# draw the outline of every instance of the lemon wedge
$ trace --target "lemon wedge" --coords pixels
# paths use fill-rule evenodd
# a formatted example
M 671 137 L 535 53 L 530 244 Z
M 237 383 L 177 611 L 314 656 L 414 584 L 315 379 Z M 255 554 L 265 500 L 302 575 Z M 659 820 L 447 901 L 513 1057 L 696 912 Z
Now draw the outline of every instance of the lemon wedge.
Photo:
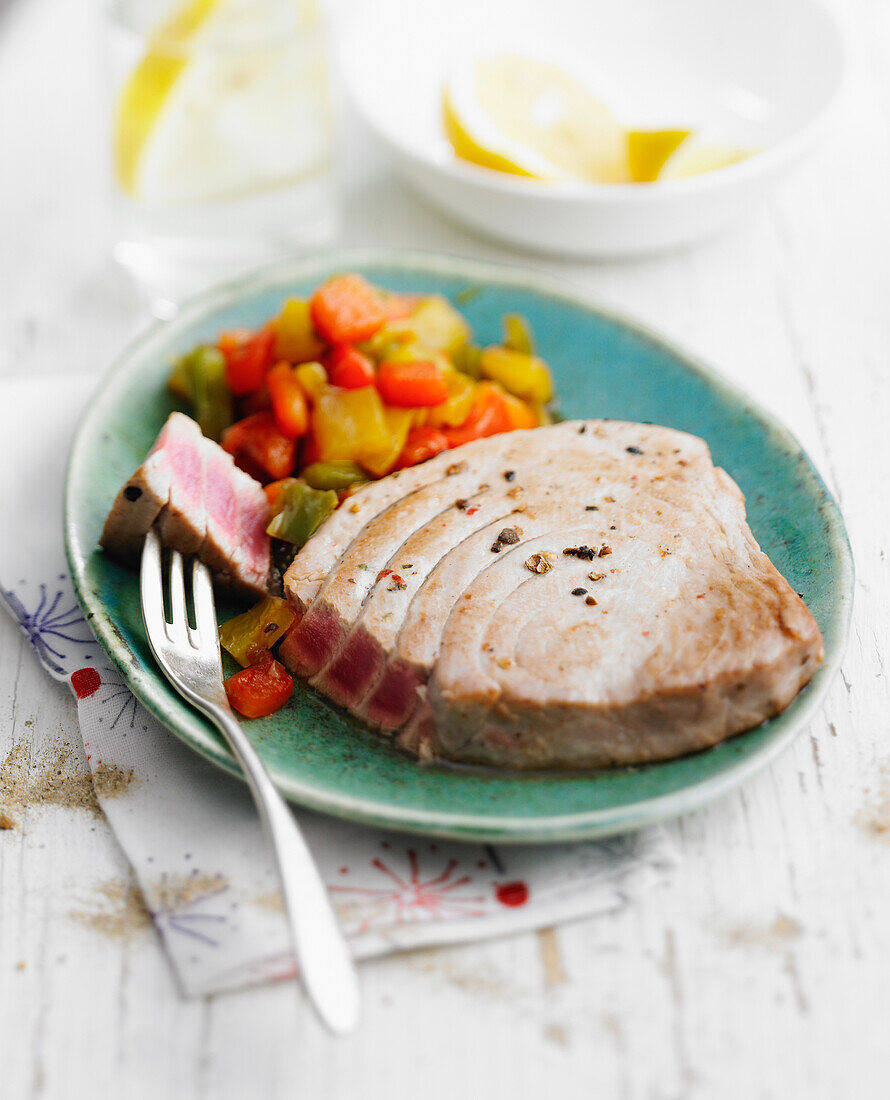
M 147 50 L 121 88 L 114 115 L 112 145 L 116 178 L 123 192 L 144 202 L 183 203 L 233 198 L 265 190 L 317 170 L 329 156 L 330 134 L 326 57 L 316 0 L 296 0 L 292 8 L 250 4 L 242 0 L 190 0 L 150 37 Z
M 554 64 L 512 54 L 501 54 L 480 59 L 456 71 L 447 82 L 443 95 L 444 131 L 459 158 L 491 169 L 544 180 L 578 179 L 597 182 L 625 182 L 628 178 L 625 134 L 607 107 L 578 80 Z
M 702 143 L 682 146 L 667 160 L 659 178 L 663 180 L 684 178 L 716 170 L 739 162 L 754 154 L 755 150 L 738 146 Z
M 665 164 L 671 156 L 690 135 L 691 131 L 685 130 L 662 130 L 660 131 L 630 131 L 627 135 L 627 152 L 630 177 L 635 182 L 652 182 L 658 179 Z

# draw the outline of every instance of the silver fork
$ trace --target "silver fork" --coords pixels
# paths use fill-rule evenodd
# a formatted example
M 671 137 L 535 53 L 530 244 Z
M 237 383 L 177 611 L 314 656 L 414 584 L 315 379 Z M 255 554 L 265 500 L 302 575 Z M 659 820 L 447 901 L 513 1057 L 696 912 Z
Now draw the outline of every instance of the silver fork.
M 171 551 L 168 584 L 172 622 L 166 621 L 161 543 L 154 528 L 147 534 L 141 561 L 140 587 L 143 620 L 152 652 L 168 679 L 184 698 L 203 713 L 220 729 L 244 772 L 269 840 L 274 848 L 298 968 L 306 990 L 322 1020 L 336 1033 L 347 1033 L 358 1023 L 359 992 L 354 963 L 341 933 L 319 872 L 292 812 L 271 781 L 265 766 L 230 708 L 224 688 L 213 591 L 209 570 L 196 558 L 191 578 L 196 628 L 191 627 L 188 620 L 182 556 Z

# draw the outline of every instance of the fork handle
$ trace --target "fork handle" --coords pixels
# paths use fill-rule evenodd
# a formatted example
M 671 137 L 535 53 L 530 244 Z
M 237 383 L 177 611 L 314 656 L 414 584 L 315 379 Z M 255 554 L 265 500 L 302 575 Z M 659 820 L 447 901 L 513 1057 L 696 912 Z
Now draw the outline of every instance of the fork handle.
M 275 851 L 281 885 L 297 963 L 307 992 L 324 1022 L 335 1032 L 344 1034 L 352 1030 L 358 1021 L 360 998 L 354 962 L 340 930 L 324 883 L 294 815 L 272 782 L 266 769 L 238 721 L 228 707 L 195 698 L 195 702 L 224 734 L 246 777 L 265 829 Z

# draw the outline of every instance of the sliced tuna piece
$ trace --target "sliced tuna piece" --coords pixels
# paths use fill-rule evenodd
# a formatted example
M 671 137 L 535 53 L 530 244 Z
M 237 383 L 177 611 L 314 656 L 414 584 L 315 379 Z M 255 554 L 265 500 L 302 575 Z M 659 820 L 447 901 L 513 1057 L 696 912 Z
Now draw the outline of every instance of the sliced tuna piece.
M 408 608 L 430 571 L 441 558 L 443 546 L 447 548 L 461 542 L 480 527 L 496 523 L 502 528 L 509 517 L 514 503 L 502 490 L 489 489 L 468 498 L 467 508 L 447 507 L 413 532 L 392 554 L 372 585 L 333 659 L 311 682 L 331 698 L 362 716 L 367 717 L 361 704 L 381 678 L 388 654 L 392 649 Z M 490 545 L 497 531 L 488 536 L 487 553 L 491 554 Z M 326 593 L 317 601 L 316 606 L 324 605 Z M 307 619 L 315 612 L 313 607 L 307 615 Z
M 786 705 L 822 660 L 821 637 L 812 616 L 757 546 L 745 521 L 743 497 L 726 473 L 715 469 L 703 441 L 661 427 L 590 421 L 483 440 L 446 457 L 449 467 L 461 462 L 463 507 L 433 507 L 448 502 L 446 463 L 437 458 L 419 468 L 434 473 L 421 489 L 412 477 L 401 499 L 391 478 L 364 501 L 372 522 L 350 521 L 299 554 L 287 578 L 293 604 L 312 609 L 303 621 L 319 638 L 314 684 L 370 721 L 399 733 L 399 743 L 422 756 L 514 767 L 583 767 L 661 759 L 701 748 L 757 724 Z M 309 630 L 286 638 L 281 655 L 304 664 L 305 652 L 287 653 L 293 637 L 304 649 Z M 497 533 L 511 525 L 517 532 L 496 548 Z
M 241 578 L 243 584 L 263 592 L 268 589 L 271 561 L 271 549 L 270 538 L 266 532 L 270 519 L 270 510 L 267 498 L 258 482 L 233 464 L 233 476 L 239 505 L 240 535 L 241 541 L 239 549 L 243 572 Z
M 445 475 L 449 465 L 434 459 L 418 466 L 394 473 L 385 478 L 364 485 L 351 496 L 346 507 L 338 509 L 300 551 L 285 578 L 285 592 L 294 611 L 300 616 L 308 609 L 338 559 L 366 524 L 391 504 L 416 489 Z
M 512 767 L 600 767 L 665 759 L 706 748 L 781 711 L 812 676 L 823 657 L 820 632 L 808 609 L 758 547 L 746 523 L 742 494 L 724 471 L 718 471 L 706 490 L 692 484 L 666 526 L 657 503 L 643 501 L 620 517 L 609 537 L 610 554 L 590 572 L 605 574 L 599 582 L 583 580 L 584 561 L 561 552 L 553 571 L 539 577 L 526 570 L 519 554 L 510 554 L 480 575 L 466 591 L 478 606 L 472 616 L 454 608 L 443 631 L 439 658 L 429 680 L 420 740 L 428 753 L 450 759 Z M 569 549 L 585 536 L 581 531 L 571 537 Z
M 168 503 L 172 475 L 165 454 L 150 454 L 143 464 L 121 489 L 106 519 L 100 539 L 101 546 L 114 556 L 130 564 L 138 561 L 145 535 Z
M 100 543 L 111 554 L 135 565 L 148 529 L 156 523 L 163 542 L 185 554 L 197 553 L 219 579 L 249 593 L 265 593 L 270 569 L 269 537 L 265 534 L 269 513 L 268 504 L 261 486 L 235 466 L 231 457 L 212 441 L 202 435 L 196 423 L 182 414 L 171 413 L 145 462 L 121 490 L 106 521 Z
M 174 412 L 164 424 L 144 462 L 121 489 L 106 519 L 99 543 L 107 552 L 131 564 L 138 560 L 146 533 L 159 518 L 169 502 L 174 471 L 171 455 L 193 446 L 196 431 L 199 438 L 201 432 L 190 418 Z
M 157 520 L 162 544 L 179 549 L 184 554 L 198 553 L 203 546 L 207 523 L 204 499 L 205 457 L 205 440 L 197 424 L 185 415 L 173 413 L 168 421 L 172 426 L 162 446 L 172 473 L 168 503 Z
M 346 507 L 338 509 L 300 551 L 285 577 L 285 593 L 294 611 L 300 616 L 310 606 L 346 549 L 368 523 L 393 503 L 422 487 L 438 480 L 449 479 L 457 499 L 461 495 L 452 479 L 470 470 L 474 475 L 468 483 L 480 485 L 486 476 L 502 476 L 521 455 L 528 452 L 524 442 L 530 434 L 523 431 L 472 442 L 455 451 L 447 451 L 417 466 L 396 472 L 378 481 L 368 483 L 351 496 Z M 572 427 L 562 424 L 547 429 L 548 433 L 567 437 L 578 430 L 578 425 Z
M 294 610 L 305 618 L 290 632 L 281 651 L 284 662 L 297 674 L 309 678 L 323 672 L 337 656 L 370 591 L 404 540 L 433 516 L 455 505 L 464 513 L 468 531 L 478 526 L 484 517 L 477 518 L 477 495 L 498 484 L 511 491 L 512 484 L 504 475 L 519 477 L 518 471 L 541 463 L 542 453 L 528 448 L 529 432 L 516 432 L 470 444 L 364 488 L 328 521 L 295 558 L 284 579 L 285 594 Z M 543 449 L 554 448 L 578 435 L 578 429 L 560 425 L 549 429 Z M 363 672 L 373 661 L 372 654 L 357 649 L 355 658 Z M 352 676 L 351 667 L 344 666 L 338 679 L 341 684 Z
M 580 434 L 577 425 L 569 431 L 548 431 L 541 447 L 530 449 L 522 444 L 518 455 L 511 451 L 510 479 L 491 477 L 492 486 L 470 499 L 467 511 L 449 509 L 412 535 L 385 565 L 397 574 L 405 588 L 388 580 L 377 581 L 336 658 L 312 682 L 337 702 L 350 707 L 358 715 L 386 730 L 398 729 L 411 716 L 417 697 L 417 687 L 424 683 L 437 656 L 440 634 L 454 601 L 469 580 L 512 543 L 499 543 L 499 534 L 522 541 L 561 523 L 570 523 L 590 515 L 584 502 L 592 479 L 598 479 L 600 498 L 619 491 L 609 480 L 626 464 L 628 439 L 613 430 L 611 454 L 594 432 Z M 678 435 L 677 460 L 700 468 L 709 475 L 712 467 L 702 442 Z M 638 463 L 639 477 L 646 477 L 654 459 L 658 471 L 661 460 L 655 455 Z M 326 603 L 324 590 L 315 605 L 321 610 Z M 527 511 L 526 500 L 541 502 Z M 594 458 L 597 464 L 594 474 L 589 467 Z M 639 431 L 629 437 L 639 441 Z
M 200 555 L 202 559 L 214 573 L 222 577 L 230 575 L 233 569 L 233 562 L 240 562 L 241 517 L 236 482 L 233 472 L 234 466 L 231 456 L 218 447 L 206 451 L 204 467 L 204 501 L 206 520 L 205 536 Z
M 459 470 L 452 460 L 453 473 L 439 477 L 400 497 L 373 516 L 342 554 L 298 624 L 289 632 L 281 657 L 295 673 L 308 678 L 321 673 L 337 655 L 371 588 L 381 579 L 390 587 L 395 583 L 390 574 L 384 574 L 389 560 L 410 534 L 439 514 L 455 508 L 457 502 L 469 530 L 478 525 L 475 497 L 491 470 L 478 464 L 461 464 Z M 313 544 L 314 538 L 296 557 L 285 577 L 285 591 L 292 605 L 296 577 L 306 577 L 304 556 Z

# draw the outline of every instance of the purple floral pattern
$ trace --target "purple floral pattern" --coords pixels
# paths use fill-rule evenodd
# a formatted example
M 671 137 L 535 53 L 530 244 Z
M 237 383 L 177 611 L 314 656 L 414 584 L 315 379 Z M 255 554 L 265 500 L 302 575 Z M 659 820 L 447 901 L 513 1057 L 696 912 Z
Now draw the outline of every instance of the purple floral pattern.
M 18 592 L 12 589 L 2 590 L 2 597 L 41 662 L 56 675 L 65 675 L 71 662 L 91 659 L 91 655 L 84 652 L 83 647 L 95 645 L 95 640 L 69 587 L 64 583 L 67 579 L 63 573 L 59 578 L 59 586 L 55 588 L 43 583 L 37 584 L 37 592 L 30 599 L 24 592 L 24 581 Z

